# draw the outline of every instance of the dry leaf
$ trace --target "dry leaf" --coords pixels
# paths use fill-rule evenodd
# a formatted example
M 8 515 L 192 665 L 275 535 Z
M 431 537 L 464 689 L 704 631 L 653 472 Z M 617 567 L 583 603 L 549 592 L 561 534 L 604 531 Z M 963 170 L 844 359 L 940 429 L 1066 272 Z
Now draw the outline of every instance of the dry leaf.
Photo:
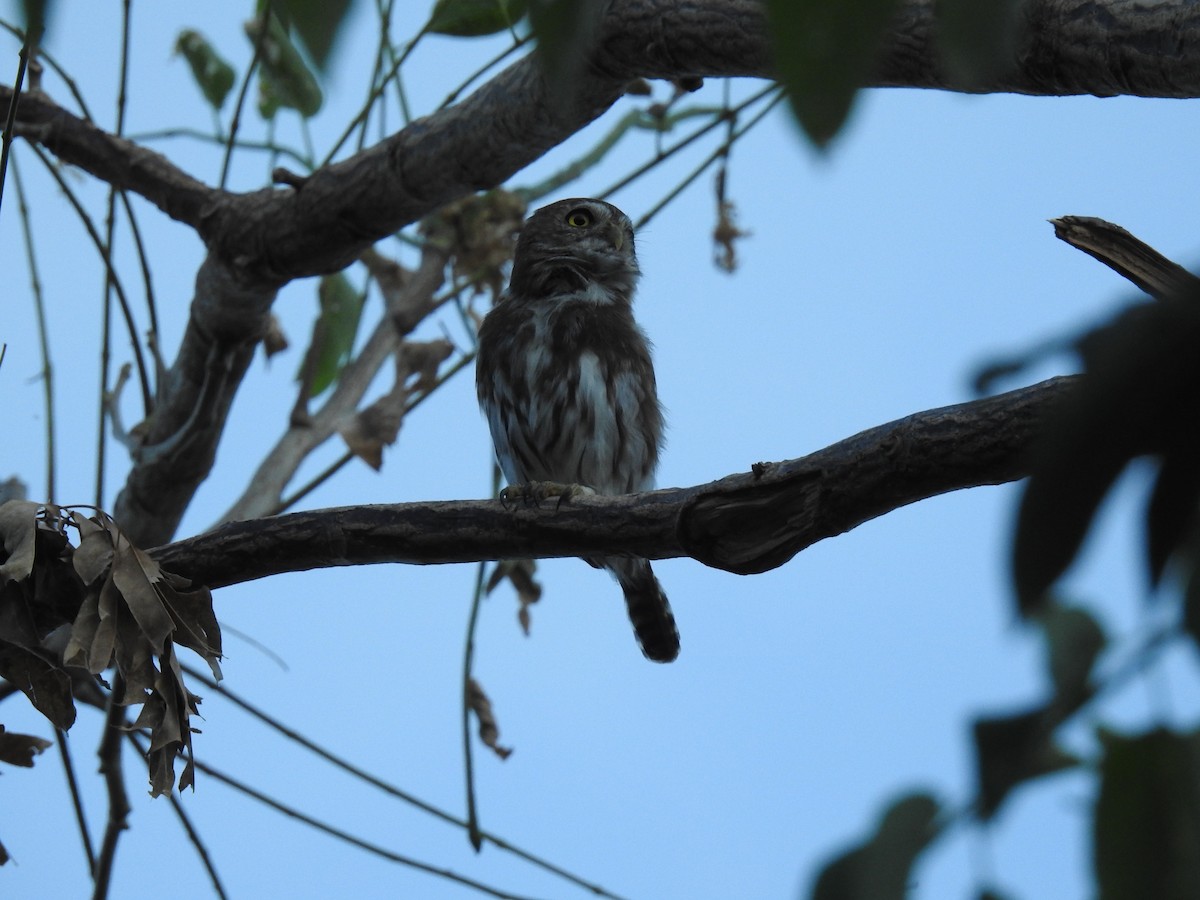
M 395 380 L 389 392 L 355 415 L 338 429 L 349 450 L 377 471 L 382 467 L 382 449 L 395 442 L 412 396 L 421 393 L 427 393 L 436 387 L 438 367 L 455 350 L 449 341 L 439 340 L 427 342 L 404 342 L 395 354 Z
M 37 518 L 41 505 L 33 501 L 21 500 L 11 500 L 0 506 L 0 541 L 8 556 L 0 568 L 0 581 L 26 579 L 32 571 L 34 561 Z
M 278 317 L 272 313 L 269 317 L 267 327 L 262 340 L 264 353 L 268 361 L 275 355 L 288 349 L 289 342 Z
M 499 295 L 504 285 L 504 269 L 512 259 L 517 236 L 524 222 L 526 204 L 518 195 L 501 189 L 495 189 L 482 194 L 468 196 L 447 205 L 423 221 L 421 228 L 428 240 L 444 245 L 450 255 L 455 279 L 476 284 L 475 292 L 480 293 L 486 287 L 494 297 Z
M 751 232 L 739 228 L 736 223 L 736 210 L 734 204 L 728 201 L 721 201 L 718 205 L 718 220 L 713 232 L 714 248 L 714 262 L 722 271 L 733 273 L 737 267 L 736 247 L 735 242 L 739 239 L 750 236 Z
M 96 676 L 115 664 L 125 683 L 124 705 L 144 705 L 133 727 L 150 729 L 151 745 L 149 762 L 152 793 L 166 793 L 175 785 L 175 758 L 186 757 L 179 787 L 193 785 L 194 769 L 191 759 L 191 718 L 200 700 L 185 687 L 174 647 L 183 645 L 204 657 L 219 680 L 222 642 L 209 591 L 165 570 L 147 553 L 131 543 L 107 514 L 98 511 L 91 518 L 73 510 L 68 521 L 79 536 L 77 548 L 70 545 L 61 511 L 57 507 L 11 501 L 0 508 L 0 537 L 8 553 L 0 586 L 0 675 L 24 692 L 36 708 L 58 727 L 69 728 L 76 718 L 70 676 L 63 666 L 77 666 Z M 33 737 L 0 733 L 0 760 L 26 765 L 41 747 Z
M 499 731 L 490 702 L 482 688 L 474 678 L 469 678 L 467 689 L 467 699 L 468 707 L 476 714 L 479 724 L 479 736 L 483 743 L 494 751 L 499 758 L 506 759 L 513 752 L 512 748 L 503 747 L 498 743 Z
M 0 760 L 12 765 L 31 768 L 34 764 L 33 758 L 52 745 L 51 741 L 35 736 L 17 733 L 7 732 L 2 724 L 0 726 Z
M 519 604 L 518 620 L 525 635 L 529 636 L 531 624 L 530 607 L 539 601 L 542 594 L 542 586 L 535 579 L 536 561 L 529 559 L 510 559 L 499 561 L 489 577 L 486 587 L 486 593 L 490 594 L 502 581 L 509 580 L 516 592 Z

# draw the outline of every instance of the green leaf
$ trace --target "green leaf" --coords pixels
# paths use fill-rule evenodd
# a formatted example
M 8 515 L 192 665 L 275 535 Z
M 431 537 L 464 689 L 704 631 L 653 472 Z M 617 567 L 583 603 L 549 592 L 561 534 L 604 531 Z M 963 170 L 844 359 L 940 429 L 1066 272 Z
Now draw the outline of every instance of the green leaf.
M 333 43 L 347 21 L 351 0 L 273 0 L 272 6 L 295 30 L 319 69 L 326 69 Z
M 562 97 L 570 93 L 594 49 L 607 3 L 603 0 L 576 0 L 572 2 L 557 0 L 529 0 L 528 9 L 531 27 L 537 41 L 537 52 L 547 83 Z
M 1055 697 L 1066 711 L 1074 711 L 1091 693 L 1090 676 L 1096 660 L 1106 644 L 1105 634 L 1097 620 L 1085 609 L 1052 604 L 1037 617 L 1046 640 L 1048 668 L 1055 691 Z
M 979 796 L 977 804 L 979 817 L 986 820 L 993 816 L 1012 789 L 1026 781 L 1079 765 L 1079 759 L 1064 751 L 1052 742 L 1053 731 L 1059 720 L 1046 706 L 1028 712 L 1009 716 L 977 719 L 972 727 L 976 753 Z
M 342 272 L 320 279 L 318 291 L 320 314 L 314 326 L 312 339 L 297 378 L 303 382 L 309 376 L 309 398 L 317 396 L 333 384 L 352 351 L 360 321 L 365 295 L 354 288 Z
M 247 22 L 245 28 L 248 37 L 255 46 L 262 42 L 259 71 L 259 92 L 258 109 L 264 119 L 271 119 L 281 107 L 296 109 L 303 117 L 310 118 L 318 112 L 323 102 L 323 95 L 319 85 L 278 18 L 272 15 L 264 36 L 262 29 L 262 19 L 257 17 Z
M 1043 606 L 1046 592 L 1076 557 L 1100 503 L 1127 463 L 1141 455 L 1187 453 L 1200 427 L 1200 296 L 1189 295 L 1133 306 L 1111 322 L 1086 334 L 1077 342 L 1087 375 L 1047 419 L 1045 433 L 1032 458 L 1032 474 L 1021 501 L 1013 553 L 1013 573 L 1020 612 L 1027 615 Z
M 1104 755 L 1100 769 L 1100 788 L 1095 810 L 1092 854 L 1100 900 L 1138 900 L 1149 897 L 1184 900 L 1200 896 L 1200 733 L 1177 733 L 1160 727 L 1137 737 L 1101 732 Z
M 1146 511 L 1146 543 L 1148 571 L 1151 583 L 1156 584 L 1160 581 L 1168 562 L 1195 527 L 1200 499 L 1200 445 L 1193 439 L 1174 449 L 1160 460 L 1158 473 Z
M 1015 67 L 1019 16 L 1023 0 L 936 0 L 937 37 L 942 59 L 950 75 L 968 87 L 981 86 Z
M 811 141 L 818 147 L 825 147 L 845 124 L 858 89 L 868 80 L 898 0 L 769 0 L 767 6 L 775 61 L 794 114 Z
M 884 813 L 874 833 L 864 841 L 841 854 L 825 865 L 819 874 L 811 895 L 814 900 L 903 900 L 907 897 L 911 869 L 920 853 L 937 837 L 939 830 L 936 821 L 940 806 L 930 794 L 914 793 L 897 799 Z
M 526 0 L 437 0 L 423 32 L 462 37 L 469 37 L 490 35 L 509 29 L 526 13 Z
M 187 29 L 180 32 L 175 45 L 175 52 L 183 56 L 188 63 L 194 79 L 201 89 L 207 101 L 214 109 L 219 110 L 234 84 L 235 78 L 235 71 L 215 50 L 205 37 L 195 30 Z

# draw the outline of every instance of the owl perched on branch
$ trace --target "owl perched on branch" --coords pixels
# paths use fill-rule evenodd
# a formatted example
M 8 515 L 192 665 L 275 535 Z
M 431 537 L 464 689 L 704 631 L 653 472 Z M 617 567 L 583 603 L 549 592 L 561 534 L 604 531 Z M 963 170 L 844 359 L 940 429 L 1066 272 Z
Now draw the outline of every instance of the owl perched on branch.
M 587 490 L 611 495 L 652 490 L 663 430 L 663 414 L 658 400 L 649 344 L 632 316 L 633 293 L 639 273 L 631 221 L 616 206 L 594 199 L 567 199 L 540 208 L 526 222 L 517 243 L 510 285 L 480 327 L 477 366 L 477 396 L 489 425 L 499 464 L 510 486 L 505 496 L 537 499 Z M 642 652 L 651 660 L 668 663 L 679 654 L 679 638 L 669 604 L 646 559 L 621 555 L 587 559 L 591 564 L 606 569 L 619 581 Z

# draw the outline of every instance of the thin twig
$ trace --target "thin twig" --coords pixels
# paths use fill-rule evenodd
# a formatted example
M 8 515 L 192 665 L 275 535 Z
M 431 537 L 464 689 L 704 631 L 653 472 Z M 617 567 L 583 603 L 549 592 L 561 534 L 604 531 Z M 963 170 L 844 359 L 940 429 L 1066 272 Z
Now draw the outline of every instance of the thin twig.
M 143 279 L 150 330 L 153 340 L 150 349 L 155 365 L 155 386 L 160 386 L 165 370 L 165 366 L 158 348 L 158 342 L 160 335 L 152 277 L 148 257 L 136 216 L 127 191 L 121 190 L 119 194 L 130 229 Z
M 113 284 L 131 341 L 135 365 L 138 371 L 144 411 L 148 415 L 153 403 L 145 361 L 140 344 L 137 339 L 137 330 L 128 298 L 110 255 L 104 245 L 100 235 L 83 206 L 55 164 L 36 143 L 28 143 L 30 150 L 35 153 L 55 180 L 76 213 L 98 252 L 107 270 L 113 276 Z
M 527 36 L 525 37 L 514 38 L 514 43 L 494 57 L 483 64 L 472 73 L 445 98 L 439 106 L 438 110 L 444 109 L 456 101 L 464 90 L 494 67 L 502 62 L 532 39 Z
M 117 846 L 121 834 L 128 826 L 128 816 L 131 811 L 124 782 L 121 752 L 121 738 L 125 732 L 126 724 L 124 700 L 125 684 L 123 677 L 118 671 L 114 676 L 105 717 L 104 730 L 98 752 L 100 760 L 100 772 L 104 778 L 108 796 L 108 817 L 103 840 L 94 871 L 94 886 L 92 900 L 105 900 L 110 888 Z
M 44 63 L 62 80 L 72 97 L 78 105 L 82 118 L 90 122 L 94 121 L 82 92 L 75 80 L 68 74 L 63 66 L 43 47 L 39 47 L 37 56 L 40 62 Z M 0 20 L 0 27 L 24 42 L 25 35 L 23 30 L 4 20 Z
M 196 768 L 211 778 L 267 806 L 316 830 L 381 858 L 470 887 L 487 895 L 508 900 L 530 900 L 522 895 L 512 894 L 449 870 L 432 865 L 374 844 L 306 814 L 207 764 L 195 761 Z
M 63 770 L 66 777 L 78 828 L 90 875 L 94 877 L 96 868 L 96 859 L 83 807 L 82 796 L 77 779 L 68 742 L 68 732 L 58 727 L 57 738 Z
M 474 780 L 473 751 L 470 723 L 469 687 L 471 683 L 475 633 L 479 611 L 484 593 L 486 562 L 478 563 L 473 597 L 469 613 L 463 659 L 462 694 L 462 714 L 465 788 L 466 797 L 468 838 L 477 853 L 481 849 L 483 840 L 478 819 Z
M 726 116 L 718 116 L 693 133 L 655 156 L 651 159 L 607 188 L 597 196 L 603 199 L 626 187 L 631 183 L 722 124 Z M 773 84 L 759 91 L 733 109 L 731 115 L 738 115 L 773 92 L 780 92 L 780 88 Z
M 396 74 L 419 42 L 424 32 L 420 32 L 406 45 L 404 50 L 401 54 L 393 63 L 388 72 L 380 82 L 374 86 L 365 103 L 335 142 L 324 158 L 316 168 L 322 168 L 326 166 L 333 160 L 337 153 L 354 132 L 369 116 L 372 108 L 390 81 Z
M 718 124 L 730 114 L 726 109 L 710 107 L 690 107 L 660 119 L 643 109 L 630 110 L 588 151 L 541 182 L 515 191 L 527 203 L 556 191 L 577 178 L 604 158 L 615 145 L 632 129 L 653 131 L 657 138 L 669 131 L 677 124 L 686 119 L 700 116 L 713 117 L 713 123 Z M 676 148 L 666 153 L 657 151 L 655 164 L 662 163 Z M 702 129 L 697 136 L 711 130 L 710 126 Z
M 206 846 L 176 794 L 172 793 L 168 795 L 171 806 L 209 876 L 210 882 L 218 898 L 224 900 L 228 897 Z
M 229 142 L 229 138 L 220 134 L 213 134 L 188 127 L 174 127 L 141 132 L 130 135 L 130 139 L 138 143 L 146 143 L 157 140 L 185 138 L 216 144 L 226 148 Z M 265 141 L 245 140 L 235 140 L 232 145 L 235 149 L 273 153 L 276 157 L 287 157 L 297 164 L 306 167 L 311 167 L 311 159 L 306 159 L 300 151 L 281 145 Z
M 167 797 L 177 817 L 196 853 L 209 876 L 210 882 L 217 896 L 223 900 L 228 897 L 206 846 L 176 794 L 172 791 Z M 126 735 L 143 760 L 148 756 L 148 751 L 142 742 L 142 734 L 131 732 Z
M 278 720 L 198 669 L 183 664 L 183 670 L 188 677 L 220 695 L 257 720 L 336 767 L 393 797 L 411 805 L 436 818 L 460 828 L 467 828 L 466 821 L 409 793 L 389 782 L 383 780 L 321 746 Z M 622 899 L 602 887 L 515 846 L 502 838 L 485 831 L 480 831 L 484 840 L 544 870 L 560 877 L 598 896 L 618 900 Z
M 746 125 L 730 133 L 724 142 L 718 147 L 686 176 L 666 195 L 646 213 L 639 220 L 635 225 L 636 230 L 642 228 L 669 204 L 716 161 L 724 157 L 733 143 L 756 125 L 783 99 L 783 92 L 778 92 L 767 105 L 748 121 Z
M 2 136 L 0 136 L 0 204 L 2 204 L 5 181 L 18 108 L 31 49 L 39 35 L 26 34 L 19 58 L 18 68 L 12 95 Z
M 43 291 L 38 268 L 32 231 L 30 214 L 16 156 L 12 158 L 12 171 L 23 235 L 35 309 L 41 355 L 44 404 L 46 423 L 46 458 L 47 474 L 46 501 L 53 501 L 57 495 L 56 490 L 56 420 L 54 396 L 54 380 Z
M 240 125 L 242 113 L 250 84 L 262 56 L 269 23 L 269 17 L 272 13 L 269 1 L 262 12 L 259 32 L 254 43 L 253 54 L 245 76 L 241 84 L 233 112 L 218 185 L 221 190 L 225 189 L 230 168 L 233 149 L 237 146 L 236 137 Z
M 107 440 L 105 392 L 109 383 L 111 360 L 111 322 L 115 275 L 111 266 L 106 269 L 102 295 L 102 329 L 99 384 L 99 401 L 97 405 L 97 456 L 95 504 L 104 505 L 104 482 L 106 467 Z M 127 95 L 131 0 L 124 0 L 122 7 L 122 29 L 115 135 L 119 137 L 123 134 Z M 114 246 L 117 187 L 110 185 L 108 191 L 104 241 L 104 251 L 111 258 Z M 139 337 L 136 330 L 130 325 L 130 341 L 139 347 Z M 145 398 L 147 405 L 145 412 L 149 415 L 148 394 Z

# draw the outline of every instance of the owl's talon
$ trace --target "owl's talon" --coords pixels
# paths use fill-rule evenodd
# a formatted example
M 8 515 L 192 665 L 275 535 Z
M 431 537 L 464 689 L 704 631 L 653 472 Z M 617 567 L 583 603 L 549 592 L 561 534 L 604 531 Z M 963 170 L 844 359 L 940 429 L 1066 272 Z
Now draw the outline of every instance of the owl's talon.
M 595 490 L 583 484 L 568 484 L 553 482 L 528 482 L 523 484 L 511 485 L 501 490 L 499 498 L 504 505 L 522 503 L 527 506 L 540 506 L 544 500 L 557 498 L 556 510 L 565 502 L 582 496 L 595 495 Z

